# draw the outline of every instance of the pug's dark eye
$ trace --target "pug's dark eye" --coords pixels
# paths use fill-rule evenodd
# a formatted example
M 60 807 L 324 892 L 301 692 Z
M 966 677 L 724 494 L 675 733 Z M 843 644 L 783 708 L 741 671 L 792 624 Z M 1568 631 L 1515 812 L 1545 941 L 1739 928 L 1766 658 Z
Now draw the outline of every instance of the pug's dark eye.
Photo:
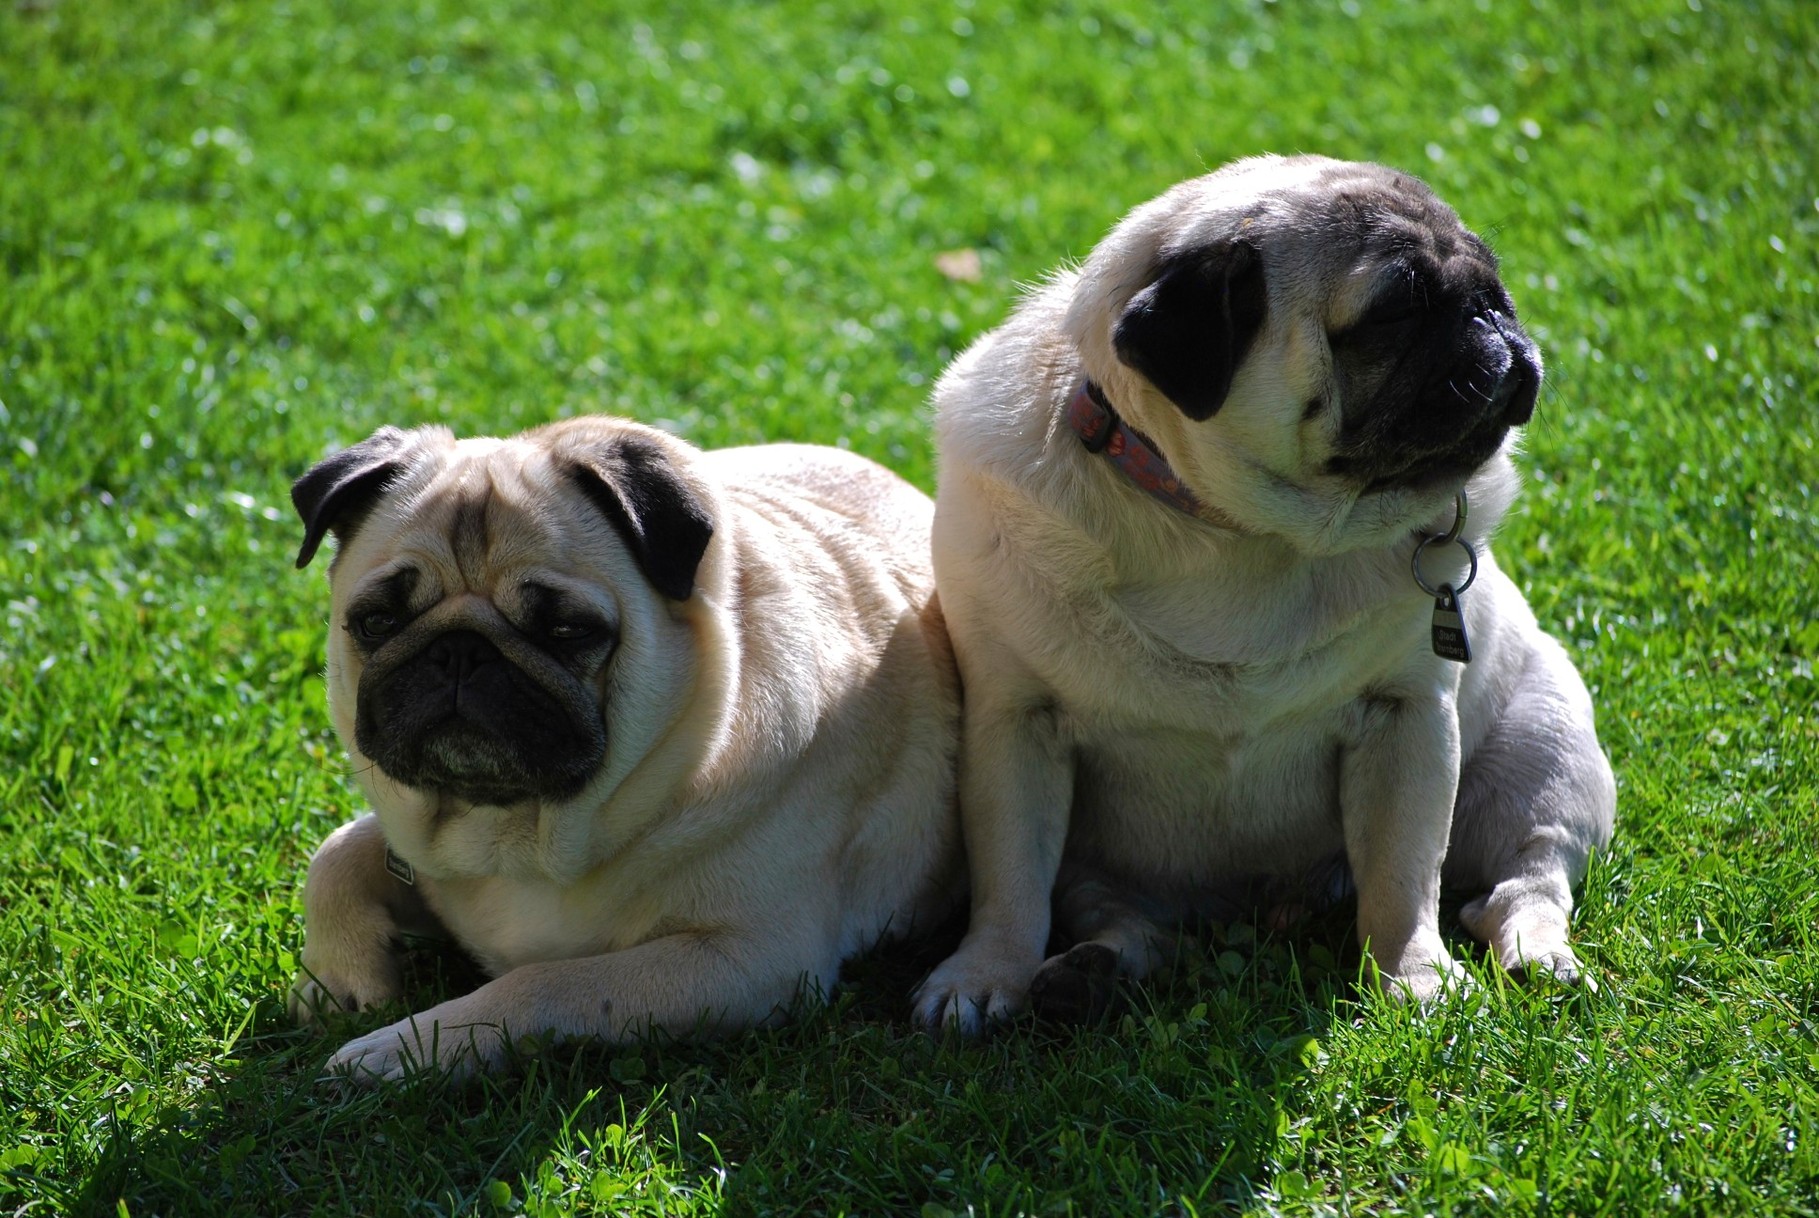
M 1397 325 L 1414 319 L 1420 311 L 1419 307 L 1414 301 L 1405 299 L 1384 302 L 1374 306 L 1365 313 L 1356 324 L 1359 328 L 1370 327 L 1387 327 Z
M 548 634 L 550 638 L 561 641 L 578 641 L 589 637 L 595 632 L 585 624 L 570 622 L 556 624 L 548 629 Z
M 355 630 L 363 639 L 376 640 L 384 638 L 395 632 L 399 625 L 398 618 L 393 614 L 381 611 L 364 613 L 355 619 Z
M 1373 305 L 1348 326 L 1330 335 L 1330 340 L 1337 348 L 1360 343 L 1393 343 L 1402 341 L 1409 326 L 1428 314 L 1426 306 L 1416 298 L 1404 296 L 1380 301 Z

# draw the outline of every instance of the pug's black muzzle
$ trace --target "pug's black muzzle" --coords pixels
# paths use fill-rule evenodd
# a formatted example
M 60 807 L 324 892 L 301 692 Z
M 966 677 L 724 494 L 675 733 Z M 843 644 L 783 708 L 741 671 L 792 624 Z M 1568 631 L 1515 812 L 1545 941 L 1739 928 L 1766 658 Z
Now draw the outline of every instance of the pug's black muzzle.
M 450 793 L 475 803 L 504 804 L 528 797 L 565 798 L 578 793 L 598 769 L 604 757 L 605 735 L 597 713 L 590 714 L 580 686 L 563 698 L 539 683 L 482 634 L 469 630 L 456 630 L 434 637 L 415 653 L 380 668 L 369 666 L 360 683 L 356 724 L 356 744 L 386 775 L 407 786 Z
M 1499 451 L 1510 428 L 1526 424 L 1533 415 L 1542 373 L 1536 347 L 1511 317 L 1488 307 L 1405 347 L 1388 359 L 1376 354 L 1377 365 L 1390 364 L 1356 407 L 1350 395 L 1337 450 L 1328 470 L 1356 479 L 1370 491 L 1399 487 L 1417 488 L 1466 478 Z M 1369 365 L 1352 379 L 1361 384 L 1371 379 Z
M 1468 391 L 1482 395 L 1486 400 L 1489 414 L 1508 427 L 1525 425 L 1532 416 L 1540 382 L 1540 368 L 1535 346 L 1510 318 L 1494 309 L 1468 321 L 1491 367 L 1476 365 L 1466 380 Z

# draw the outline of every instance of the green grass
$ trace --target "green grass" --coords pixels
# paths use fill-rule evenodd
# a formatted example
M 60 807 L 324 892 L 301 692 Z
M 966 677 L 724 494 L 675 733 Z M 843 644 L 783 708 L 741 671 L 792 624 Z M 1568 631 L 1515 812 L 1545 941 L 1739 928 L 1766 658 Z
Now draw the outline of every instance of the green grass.
M 39 1214 L 493 1213 L 1819 1213 L 1819 570 L 1819 171 L 1819 16 L 1807 0 L 1501 0 L 1479 3 L 917 4 L 629 5 L 245 3 L 8 0 L 0 12 L 0 1211 Z M 1622 786 L 1617 843 L 1590 876 L 1575 933 L 1597 993 L 1489 985 L 1479 1005 L 1422 1016 L 1361 999 L 1345 915 L 1282 938 L 1217 928 L 1113 1024 L 1076 1033 L 1024 1027 L 977 1046 L 912 1033 L 904 991 L 940 944 L 862 962 L 844 995 L 790 1027 L 705 1047 L 568 1048 L 478 1088 L 347 1094 L 316 1081 L 331 1043 L 291 1031 L 280 1002 L 300 940 L 297 889 L 309 850 L 358 807 L 323 709 L 324 580 L 292 571 L 291 477 L 381 423 L 441 420 L 474 434 L 601 408 L 664 423 L 707 446 L 772 438 L 847 444 L 931 485 L 925 392 L 949 356 L 1008 312 L 1021 284 L 1089 246 L 1127 208 L 1200 169 L 1262 149 L 1382 159 L 1420 172 L 1494 243 L 1551 373 L 1522 464 L 1533 475 L 1499 552 L 1586 671 Z M 976 248 L 984 278 L 952 283 L 934 256 Z M 423 961 L 427 990 L 463 985 L 458 963 Z

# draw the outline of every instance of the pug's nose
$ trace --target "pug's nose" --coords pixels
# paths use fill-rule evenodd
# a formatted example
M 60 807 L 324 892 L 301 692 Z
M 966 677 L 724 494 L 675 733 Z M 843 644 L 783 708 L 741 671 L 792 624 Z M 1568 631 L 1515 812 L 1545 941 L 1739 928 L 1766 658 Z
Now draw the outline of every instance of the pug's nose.
M 425 649 L 425 659 L 448 680 L 457 684 L 468 680 L 479 669 L 499 659 L 500 654 L 495 646 L 481 635 L 471 631 L 454 631 L 439 637 Z
M 1474 324 L 1493 332 L 1492 345 L 1503 353 L 1497 367 L 1491 369 L 1490 383 L 1485 391 L 1492 412 L 1508 426 L 1520 426 L 1527 423 L 1533 414 L 1540 379 L 1538 366 L 1533 354 L 1533 346 L 1511 319 L 1493 308 L 1474 318 Z
M 1493 407 L 1509 426 L 1522 426 L 1532 418 L 1538 394 L 1539 376 L 1532 362 L 1519 356 L 1503 379 L 1495 395 Z

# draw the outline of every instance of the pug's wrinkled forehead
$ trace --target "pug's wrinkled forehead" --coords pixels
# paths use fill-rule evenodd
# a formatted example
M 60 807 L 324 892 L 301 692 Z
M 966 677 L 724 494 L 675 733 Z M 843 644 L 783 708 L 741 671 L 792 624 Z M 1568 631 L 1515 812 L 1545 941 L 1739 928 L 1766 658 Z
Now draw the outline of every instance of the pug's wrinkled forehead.
M 1381 165 L 1302 157 L 1257 159 L 1239 163 L 1206 179 L 1207 186 L 1225 202 L 1224 230 L 1254 241 L 1270 278 L 1300 301 L 1328 299 L 1327 324 L 1342 328 L 1375 308 L 1409 305 L 1424 309 L 1481 307 L 1512 314 L 1513 307 L 1500 282 L 1498 259 L 1487 243 L 1419 178 Z M 1183 232 L 1182 240 L 1202 239 Z
M 384 520 L 383 543 L 373 549 L 377 559 L 411 546 L 431 556 L 431 565 L 447 568 L 444 584 L 480 587 L 498 570 L 579 557 L 585 538 L 610 528 L 659 593 L 674 601 L 686 601 L 715 528 L 700 486 L 682 472 L 689 449 L 653 429 L 602 416 L 567 420 L 507 440 L 483 437 L 457 441 L 446 428 L 381 428 L 366 440 L 330 456 L 296 480 L 291 496 L 306 529 L 296 566 L 306 567 L 330 532 L 338 538 L 337 563 L 372 516 Z

